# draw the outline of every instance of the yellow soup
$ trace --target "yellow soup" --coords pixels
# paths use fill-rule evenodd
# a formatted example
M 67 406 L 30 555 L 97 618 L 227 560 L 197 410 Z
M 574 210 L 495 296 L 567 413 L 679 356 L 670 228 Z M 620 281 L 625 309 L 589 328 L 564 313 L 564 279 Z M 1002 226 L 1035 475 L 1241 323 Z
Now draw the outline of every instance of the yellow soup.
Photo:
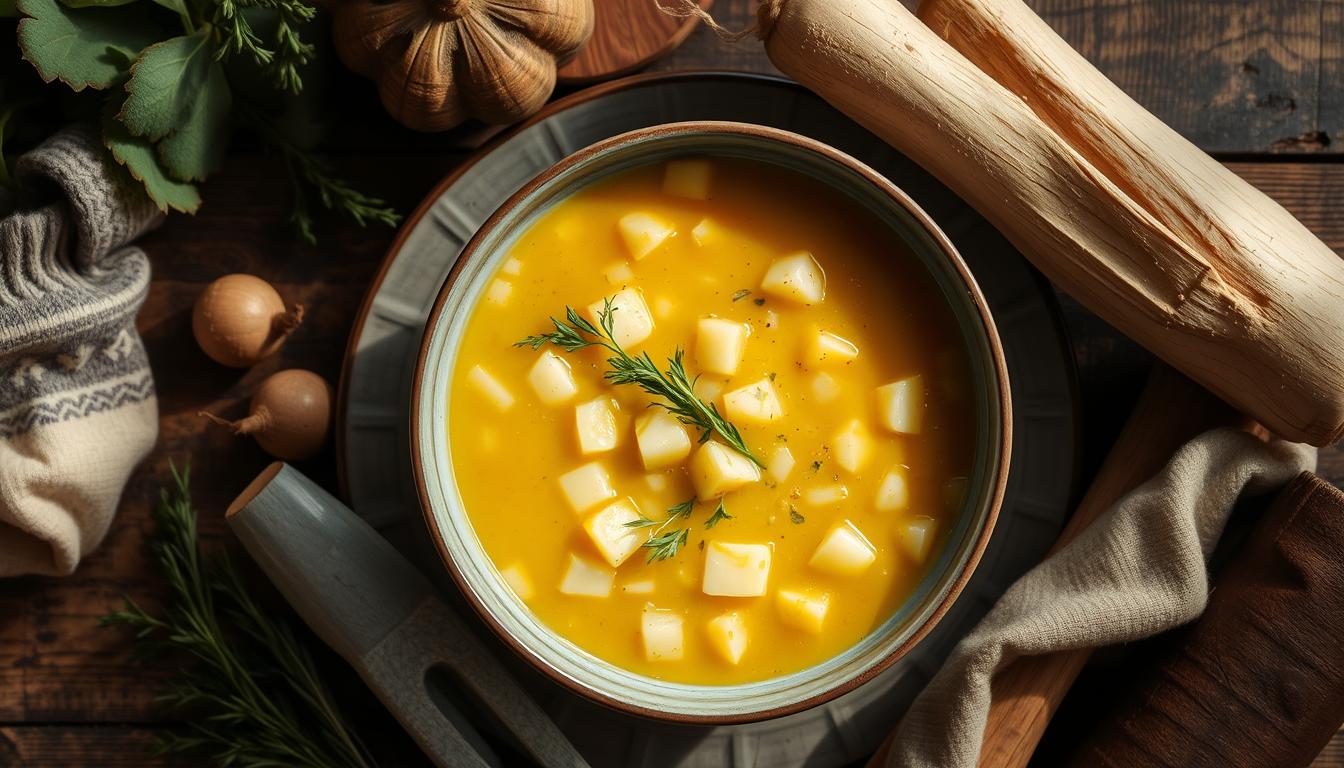
M 541 620 L 580 647 L 618 666 L 657 678 L 696 684 L 735 684 L 796 672 L 845 650 L 884 622 L 910 595 L 942 549 L 964 489 L 976 439 L 966 354 L 945 299 L 899 238 L 851 200 L 799 174 L 765 164 L 717 157 L 681 159 L 628 171 L 584 188 L 539 219 L 519 238 L 472 311 L 455 364 L 449 430 L 458 487 L 474 529 L 503 578 Z M 713 404 L 721 424 L 734 427 L 759 467 L 720 432 L 701 443 L 702 429 L 675 418 L 637 384 L 606 381 L 613 351 L 592 347 L 569 351 L 541 337 L 535 349 L 514 342 L 556 330 L 549 318 L 564 319 L 567 305 L 594 324 L 609 298 L 611 338 L 646 373 L 649 362 L 667 382 L 673 351 L 682 350 L 691 399 Z M 692 406 L 692 421 L 715 424 Z

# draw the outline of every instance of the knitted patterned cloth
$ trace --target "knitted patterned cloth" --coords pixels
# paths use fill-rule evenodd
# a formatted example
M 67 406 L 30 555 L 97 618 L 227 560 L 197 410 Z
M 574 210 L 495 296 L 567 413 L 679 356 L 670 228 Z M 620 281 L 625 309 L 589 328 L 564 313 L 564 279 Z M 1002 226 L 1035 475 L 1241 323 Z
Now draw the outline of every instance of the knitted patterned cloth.
M 17 207 L 29 201 L 0 200 L 0 319 L 0 576 L 27 574 L 67 575 L 104 537 L 130 472 L 147 454 L 157 435 L 157 401 L 146 354 L 133 322 L 147 294 L 150 269 L 144 252 L 127 244 L 162 220 L 143 194 L 122 183 L 105 160 L 98 136 L 90 127 L 74 127 L 57 134 L 16 162 L 13 176 L 40 207 Z

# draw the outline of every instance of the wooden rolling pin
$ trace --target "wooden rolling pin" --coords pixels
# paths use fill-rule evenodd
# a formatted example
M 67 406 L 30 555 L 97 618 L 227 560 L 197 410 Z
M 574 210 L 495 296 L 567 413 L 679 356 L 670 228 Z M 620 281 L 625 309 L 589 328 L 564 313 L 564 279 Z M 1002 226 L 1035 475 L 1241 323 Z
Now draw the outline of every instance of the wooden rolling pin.
M 1128 492 L 1156 474 L 1180 446 L 1208 429 L 1233 424 L 1246 424 L 1246 420 L 1207 391 L 1165 365 L 1156 365 L 1131 415 L 1089 489 L 1050 552 L 1054 553 L 1079 535 Z M 1028 763 L 1048 723 L 1093 651 L 1084 648 L 1045 655 L 1019 658 L 998 673 L 992 681 L 992 699 L 978 763 L 986 768 L 1020 768 Z M 868 764 L 869 768 L 884 768 L 891 743 L 890 736 Z
M 1223 567 L 1212 587 L 1209 605 L 1197 623 L 1178 637 L 1160 658 L 1132 676 L 1133 689 L 1115 692 L 1123 703 L 1080 747 L 1067 763 L 1078 768 L 1206 768 L 1302 768 L 1309 765 L 1332 738 L 1344 717 L 1344 580 L 1344 494 L 1313 474 L 1304 473 L 1280 493 L 1241 550 Z
M 1278 204 L 1214 162 L 1134 102 L 1074 52 L 1019 0 L 930 0 L 923 12 L 932 29 L 895 0 L 761 0 L 756 30 L 774 64 L 932 172 L 999 228 L 1041 271 L 1093 311 L 1181 371 L 1282 436 L 1322 446 L 1344 437 L 1344 263 Z

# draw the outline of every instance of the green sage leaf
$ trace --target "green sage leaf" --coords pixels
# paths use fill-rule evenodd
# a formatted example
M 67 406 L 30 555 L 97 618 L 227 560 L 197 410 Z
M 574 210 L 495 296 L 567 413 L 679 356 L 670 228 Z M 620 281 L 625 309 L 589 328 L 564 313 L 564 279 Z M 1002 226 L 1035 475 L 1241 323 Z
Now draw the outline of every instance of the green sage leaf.
M 192 103 L 184 121 L 177 130 L 158 142 L 158 154 L 162 165 L 175 177 L 184 181 L 201 181 L 222 165 L 228 144 L 232 99 L 228 82 L 220 65 L 212 60 L 209 64 L 205 81 Z
M 103 140 L 118 164 L 124 166 L 134 178 L 142 184 L 153 201 L 162 211 L 175 210 L 193 214 L 199 207 L 201 200 L 196 187 L 189 183 L 172 178 L 160 165 L 154 144 L 145 138 L 133 135 L 117 117 L 124 105 L 126 94 L 122 91 L 115 91 L 110 94 L 103 113 L 102 124 Z
M 31 63 L 45 82 L 60 81 L 77 92 L 87 87 L 102 89 L 110 87 L 124 75 L 126 62 L 159 37 L 159 30 L 143 13 L 97 7 L 69 8 L 54 0 L 18 0 L 17 9 L 25 17 L 19 22 L 17 38 L 24 59 Z
M 131 76 L 126 85 L 127 97 L 117 117 L 131 134 L 156 141 L 174 132 L 186 122 L 196 100 L 210 78 L 210 67 L 214 62 L 207 29 L 191 35 L 172 38 L 152 45 L 142 51 L 130 69 Z

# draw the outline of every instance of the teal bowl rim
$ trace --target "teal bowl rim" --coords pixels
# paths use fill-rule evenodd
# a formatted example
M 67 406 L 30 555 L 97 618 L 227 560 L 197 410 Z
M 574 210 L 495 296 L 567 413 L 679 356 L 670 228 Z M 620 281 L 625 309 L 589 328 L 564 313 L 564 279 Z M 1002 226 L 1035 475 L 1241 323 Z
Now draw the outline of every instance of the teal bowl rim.
M 898 660 L 931 631 L 968 582 L 990 538 L 1005 491 L 1011 451 L 1012 416 L 1007 369 L 996 327 L 978 285 L 949 239 L 913 200 L 873 169 L 820 142 L 786 131 L 743 123 L 700 121 L 642 128 L 601 141 L 566 157 L 527 183 L 498 208 L 467 243 L 440 290 L 422 340 L 411 400 L 411 450 L 418 496 L 430 535 L 443 563 L 472 608 L 506 645 L 546 676 L 583 697 L 621 711 L 661 721 L 703 725 L 747 723 L 787 715 L 824 703 L 863 684 Z M 976 455 L 962 511 L 939 558 L 911 597 L 886 621 L 845 651 L 821 663 L 787 675 L 756 682 L 718 686 L 673 683 L 631 672 L 585 651 L 544 624 L 507 587 L 475 535 L 456 488 L 448 439 L 449 384 L 464 323 L 511 244 L 550 206 L 590 183 L 627 169 L 687 154 L 742 157 L 804 172 L 842 192 L 891 225 L 923 263 L 945 295 L 969 347 L 978 400 Z

